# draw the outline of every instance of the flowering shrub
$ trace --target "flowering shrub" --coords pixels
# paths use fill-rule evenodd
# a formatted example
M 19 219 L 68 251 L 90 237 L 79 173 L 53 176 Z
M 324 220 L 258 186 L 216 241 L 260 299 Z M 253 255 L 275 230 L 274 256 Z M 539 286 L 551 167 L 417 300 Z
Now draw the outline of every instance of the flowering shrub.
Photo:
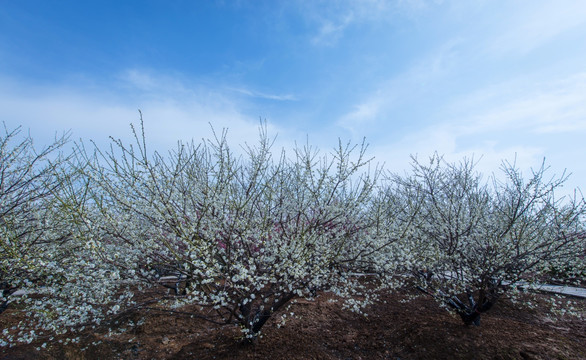
M 28 136 L 18 141 L 20 129 L 10 131 L 4 127 L 4 133 L 0 138 L 0 291 L 2 291 L 0 301 L 0 313 L 4 312 L 11 301 L 11 295 L 21 287 L 44 282 L 50 273 L 45 271 L 45 262 L 50 261 L 50 252 L 44 251 L 48 246 L 52 246 L 62 241 L 63 234 L 56 233 L 49 223 L 50 219 L 47 215 L 50 210 L 53 191 L 59 186 L 59 182 L 53 175 L 63 160 L 59 155 L 50 158 L 66 142 L 65 138 L 56 139 L 54 143 L 38 152 L 34 151 L 32 139 Z
M 271 142 L 262 128 L 258 145 L 245 147 L 244 155 L 236 156 L 228 147 L 225 134 L 199 145 L 182 143 L 166 157 L 158 153 L 148 154 L 144 134 L 135 133 L 136 145 L 130 147 L 117 140 L 111 152 L 99 152 L 94 162 L 86 153 L 86 163 L 91 164 L 85 172 L 96 186 L 92 186 L 93 198 L 103 216 L 101 221 L 117 251 L 136 254 L 134 277 L 125 279 L 158 284 L 162 275 L 173 276 L 177 279 L 174 294 L 160 299 L 159 306 L 170 310 L 185 304 L 196 304 L 202 308 L 207 320 L 225 324 L 237 323 L 247 338 L 254 338 L 269 318 L 296 297 L 312 298 L 318 290 L 330 291 L 345 298 L 347 306 L 356 312 L 373 299 L 375 293 L 365 288 L 351 272 L 370 266 L 384 269 L 380 276 L 390 276 L 392 268 L 386 259 L 384 266 L 375 264 L 368 250 L 384 247 L 383 239 L 376 235 L 376 220 L 368 209 L 378 171 L 372 176 L 357 173 L 369 161 L 364 158 L 365 146 L 360 147 L 356 160 L 351 157 L 354 147 L 340 145 L 331 157 L 321 156 L 309 146 L 295 150 L 295 156 L 289 159 L 284 152 L 275 161 L 270 150 Z M 384 281 L 381 286 L 388 286 L 392 282 Z M 122 267 L 122 263 L 114 261 L 115 266 Z
M 28 136 L 15 143 L 19 134 L 19 129 L 6 132 L 0 141 L 0 281 L 1 298 L 0 313 L 4 313 L 12 303 L 17 303 L 29 315 L 17 326 L 4 330 L 0 338 L 0 345 L 5 345 L 18 341 L 30 341 L 39 336 L 63 333 L 73 326 L 84 324 L 94 325 L 99 322 L 108 308 L 126 297 L 112 298 L 113 279 L 118 279 L 118 270 L 99 259 L 109 256 L 110 252 L 97 252 L 95 247 L 91 246 L 92 236 L 98 235 L 87 227 L 89 216 L 73 218 L 73 214 L 89 213 L 85 210 L 84 188 L 81 184 L 79 174 L 75 174 L 68 165 L 71 156 L 65 156 L 58 152 L 66 142 L 66 137 L 57 138 L 52 144 L 38 152 L 33 147 L 32 139 Z
M 586 209 L 584 199 L 557 199 L 553 192 L 565 182 L 565 176 L 546 179 L 546 167 L 542 165 L 526 182 L 515 166 L 506 162 L 501 165 L 505 180 L 501 181 L 493 177 L 487 182 L 483 182 L 480 174 L 474 171 L 474 161 L 465 160 L 458 164 L 448 164 L 435 154 L 427 166 L 413 160 L 413 174 L 409 176 L 394 176 L 388 202 L 396 205 L 397 217 L 412 228 L 400 244 L 415 254 L 411 268 L 421 290 L 435 297 L 443 304 L 455 310 L 466 324 L 479 324 L 480 313 L 487 311 L 507 288 L 522 282 L 527 286 L 543 277 L 551 268 L 584 269 L 584 259 L 576 255 L 584 252 L 584 216 Z M 457 297 L 466 293 L 467 301 Z

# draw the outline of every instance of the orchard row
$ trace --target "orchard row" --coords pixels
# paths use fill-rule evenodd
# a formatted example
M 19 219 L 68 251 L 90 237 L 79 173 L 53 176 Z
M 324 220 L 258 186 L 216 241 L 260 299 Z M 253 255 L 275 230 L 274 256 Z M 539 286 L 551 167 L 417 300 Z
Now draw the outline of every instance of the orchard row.
M 64 153 L 65 137 L 42 149 L 34 149 L 32 139 L 20 136 L 19 130 L 7 131 L 0 137 L 0 318 L 24 312 L 30 315 L 15 327 L 4 329 L 0 341 L 3 346 L 66 333 L 73 339 L 77 330 L 98 325 L 129 309 L 142 309 L 135 294 L 151 287 L 169 286 L 169 291 L 148 304 L 170 310 L 192 303 L 201 307 L 198 318 L 240 326 L 246 338 L 254 339 L 269 318 L 280 313 L 296 297 L 310 298 L 323 291 L 341 296 L 347 309 L 359 312 L 375 301 L 378 293 L 402 286 L 416 286 L 461 316 L 465 324 L 479 324 L 479 319 L 513 283 L 540 281 L 555 272 L 570 276 L 585 272 L 585 203 L 582 197 L 556 199 L 555 192 L 567 177 L 548 177 L 545 165 L 525 179 L 514 164 L 503 162 L 501 175 L 483 179 L 471 159 L 449 164 L 436 154 L 425 163 L 413 158 L 411 174 L 395 175 L 371 164 L 365 145 L 340 144 L 333 152 L 324 154 L 309 146 L 274 153 L 266 128 L 260 127 L 258 143 L 237 154 L 229 148 L 225 133 L 201 143 L 180 144 L 166 155 L 148 151 L 142 123 L 132 145 L 113 140 L 109 150 L 77 144 L 71 153 Z M 354 275 L 358 273 L 370 273 L 378 279 L 368 286 Z

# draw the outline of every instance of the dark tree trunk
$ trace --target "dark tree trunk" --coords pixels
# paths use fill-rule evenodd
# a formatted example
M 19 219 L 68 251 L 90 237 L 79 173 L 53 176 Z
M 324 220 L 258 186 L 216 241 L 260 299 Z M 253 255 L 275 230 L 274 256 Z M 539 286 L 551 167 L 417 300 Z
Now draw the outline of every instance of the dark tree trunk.
M 268 320 L 269 320 L 273 313 L 277 311 L 296 296 L 292 293 L 284 295 L 275 302 L 269 309 L 262 310 L 257 310 L 253 313 L 251 303 L 243 304 L 239 307 L 241 314 L 241 324 L 247 328 L 252 336 L 245 339 L 245 343 L 253 343 L 256 339 L 261 329 Z

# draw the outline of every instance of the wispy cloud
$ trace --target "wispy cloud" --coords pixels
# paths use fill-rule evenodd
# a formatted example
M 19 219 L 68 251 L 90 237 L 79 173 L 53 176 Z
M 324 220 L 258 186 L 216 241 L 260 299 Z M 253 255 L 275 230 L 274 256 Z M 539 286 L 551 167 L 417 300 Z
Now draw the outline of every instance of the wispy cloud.
M 30 129 L 34 138 L 41 143 L 51 141 L 54 133 L 73 129 L 73 138 L 92 139 L 103 145 L 108 142 L 109 135 L 131 141 L 129 123 L 137 124 L 139 120 L 138 108 L 143 112 L 148 139 L 156 149 L 170 149 L 178 140 L 189 141 L 212 137 L 210 123 L 218 132 L 223 128 L 229 128 L 229 137 L 237 137 L 235 144 L 241 143 L 240 139 L 257 139 L 259 122 L 258 116 L 248 116 L 241 108 L 239 100 L 230 98 L 229 94 L 223 94 L 217 90 L 200 85 L 190 87 L 177 79 L 167 76 L 158 77 L 155 73 L 144 73 L 134 70 L 120 77 L 117 86 L 101 87 L 88 87 L 77 84 L 38 86 L 16 82 L 4 77 L 0 83 L 0 121 L 5 121 L 9 127 L 23 126 Z M 275 125 L 269 123 L 269 131 L 273 134 L 281 132 Z
M 514 59 L 539 48 L 556 50 L 556 41 L 567 34 L 568 40 L 578 41 L 577 34 L 586 33 L 578 27 L 586 27 L 585 5 L 576 3 L 536 2 L 506 5 L 508 12 L 487 12 L 485 20 L 482 12 L 489 11 L 489 3 L 464 6 L 452 4 L 448 15 L 458 19 L 458 28 L 469 30 L 454 37 L 454 32 L 445 32 L 442 45 L 413 61 L 410 68 L 372 84 L 337 122 L 339 126 L 357 134 L 367 132 L 368 137 L 376 139 L 373 149 L 379 161 L 385 161 L 389 168 L 397 170 L 408 168 L 409 154 L 418 154 L 424 157 L 437 151 L 453 161 L 465 156 L 482 157 L 481 170 L 489 173 L 497 170 L 502 160 L 517 157 L 518 163 L 525 167 L 538 166 L 544 157 L 554 161 L 558 174 L 566 167 L 575 173 L 568 187 L 581 186 L 580 181 L 586 178 L 586 169 L 582 164 L 581 154 L 586 150 L 586 145 L 578 139 L 586 135 L 586 75 L 581 67 L 565 67 L 560 64 L 570 61 L 555 53 L 536 62 L 527 61 L 527 66 L 518 65 Z M 412 2 L 410 6 L 414 14 L 433 6 L 430 2 Z M 483 31 L 477 23 L 491 25 Z M 385 144 L 380 133 L 388 138 Z M 576 51 L 574 56 L 584 56 Z
M 301 12 L 306 19 L 315 25 L 315 32 L 313 32 L 311 39 L 311 44 L 322 46 L 332 46 L 337 44 L 344 35 L 345 31 L 354 24 L 359 24 L 367 22 L 388 21 L 398 11 L 400 7 L 411 8 L 414 6 L 414 1 L 403 1 L 398 3 L 390 0 L 365 0 L 359 1 L 343 0 L 334 2 L 324 1 L 301 1 Z
M 338 42 L 342 36 L 345 29 L 355 20 L 353 12 L 349 12 L 340 19 L 324 19 L 321 23 L 318 30 L 317 34 L 312 37 L 311 42 L 315 45 L 332 45 Z
M 312 44 L 324 46 L 332 46 L 337 44 L 343 37 L 346 30 L 350 27 L 355 24 L 382 22 L 389 24 L 400 17 L 413 19 L 417 19 L 422 12 L 428 11 L 434 7 L 442 4 L 444 0 L 363 0 L 359 1 L 349 0 L 343 0 L 334 2 L 302 1 L 304 16 L 317 25 L 316 30 L 311 39 Z
M 228 87 L 227 89 L 253 98 L 258 98 L 270 100 L 281 101 L 294 101 L 298 100 L 296 96 L 289 94 L 284 95 L 272 94 L 265 93 L 245 88 L 232 87 Z
M 567 168 L 574 173 L 567 185 L 566 194 L 570 194 L 575 187 L 585 188 L 586 169 L 582 165 L 586 144 L 579 139 L 586 137 L 586 73 L 577 73 L 564 79 L 540 83 L 522 76 L 499 84 L 479 89 L 471 94 L 454 98 L 443 108 L 437 109 L 435 122 L 419 128 L 413 127 L 398 140 L 387 144 L 379 144 L 373 148 L 379 161 L 385 161 L 390 169 L 397 170 L 408 168 L 409 154 L 416 154 L 424 158 L 435 152 L 445 155 L 447 160 L 456 161 L 464 157 L 482 158 L 478 170 L 488 174 L 497 171 L 502 161 L 516 158 L 526 175 L 545 158 L 554 166 L 553 172 L 560 174 Z
M 486 48 L 486 53 L 492 56 L 500 56 L 513 53 L 523 55 L 551 41 L 561 34 L 573 28 L 586 25 L 586 3 L 581 1 L 565 0 L 558 1 L 534 1 L 509 4 L 509 6 L 520 6 L 509 11 L 508 17 L 503 15 L 503 19 L 495 19 L 497 27 L 492 31 L 499 30 Z
M 352 133 L 356 133 L 359 130 L 363 132 L 366 125 L 374 128 L 378 128 L 396 120 L 396 110 L 406 103 L 424 102 L 425 97 L 429 96 L 429 92 L 437 91 L 438 87 L 450 75 L 450 71 L 454 69 L 460 60 L 457 55 L 462 40 L 455 38 L 446 42 L 430 53 L 427 57 L 414 62 L 409 69 L 388 79 L 383 79 L 368 92 L 360 96 L 348 112 L 340 117 L 337 121 L 338 126 L 346 129 Z M 405 119 L 401 121 L 410 121 L 415 125 L 416 119 Z
M 559 133 L 577 131 L 586 131 L 586 73 L 577 73 L 563 79 L 541 83 L 524 78 L 515 79 L 486 88 L 481 89 L 470 95 L 453 100 L 449 107 L 453 117 L 459 118 L 463 134 L 484 133 L 492 131 L 509 131 L 513 129 L 518 129 L 531 133 Z

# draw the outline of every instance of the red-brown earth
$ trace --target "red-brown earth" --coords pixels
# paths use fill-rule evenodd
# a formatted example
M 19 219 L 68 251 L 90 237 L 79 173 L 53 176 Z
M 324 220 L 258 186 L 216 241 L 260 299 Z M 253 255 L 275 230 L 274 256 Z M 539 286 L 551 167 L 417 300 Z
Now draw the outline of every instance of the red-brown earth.
M 42 341 L 0 349 L 0 359 L 586 359 L 586 299 L 573 299 L 582 317 L 566 316 L 554 319 L 545 300 L 552 295 L 539 295 L 536 308 L 527 308 L 503 298 L 488 312 L 483 314 L 480 327 L 465 326 L 458 317 L 438 307 L 438 303 L 426 296 L 403 302 L 415 292 L 404 291 L 381 295 L 380 301 L 367 309 L 368 317 L 340 309 L 341 303 L 332 302 L 333 295 L 321 294 L 314 301 L 300 300 L 290 306 L 286 313 L 294 312 L 296 316 L 288 319 L 284 326 L 278 328 L 279 313 L 264 326 L 262 337 L 254 344 L 245 345 L 239 341 L 240 331 L 234 326 L 220 326 L 198 319 L 155 312 L 130 314 L 136 322 L 144 315 L 144 324 L 133 327 L 123 334 L 108 336 L 106 330 L 81 332 L 80 343 L 64 345 L 55 340 L 39 350 Z M 17 308 L 0 315 L 0 327 L 9 327 Z

